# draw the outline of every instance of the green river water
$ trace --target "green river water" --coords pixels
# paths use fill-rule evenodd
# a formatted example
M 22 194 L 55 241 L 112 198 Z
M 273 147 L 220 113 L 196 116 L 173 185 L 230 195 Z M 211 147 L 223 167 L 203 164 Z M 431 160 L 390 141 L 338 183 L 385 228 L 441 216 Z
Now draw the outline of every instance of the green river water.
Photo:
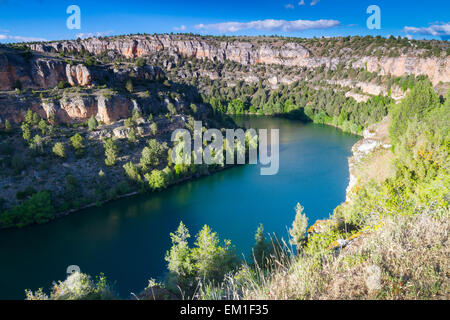
M 303 205 L 311 223 L 318 219 L 326 218 L 345 198 L 345 192 L 349 179 L 347 158 L 351 155 L 351 148 L 360 138 L 331 127 L 304 123 L 287 119 L 257 116 L 236 118 L 237 123 L 248 128 L 280 128 L 280 169 L 278 175 L 261 177 L 259 165 L 249 165 L 232 168 L 213 175 L 172 187 L 162 192 L 135 196 L 109 203 L 101 207 L 87 209 L 44 225 L 15 230 L 0 230 L 0 299 L 23 299 L 25 288 L 36 290 L 41 287 L 48 291 L 53 281 L 65 279 L 67 266 L 76 265 L 84 272 L 95 276 L 103 271 L 123 298 L 128 298 L 131 292 L 138 293 L 146 287 L 149 278 L 161 279 L 166 271 L 165 253 L 170 247 L 170 235 L 182 220 L 194 236 L 206 223 L 222 238 L 231 239 L 239 254 L 249 255 L 258 223 L 264 223 L 266 233 L 275 233 L 280 237 L 287 238 L 287 229 L 292 223 L 295 214 L 294 207 L 299 202 Z

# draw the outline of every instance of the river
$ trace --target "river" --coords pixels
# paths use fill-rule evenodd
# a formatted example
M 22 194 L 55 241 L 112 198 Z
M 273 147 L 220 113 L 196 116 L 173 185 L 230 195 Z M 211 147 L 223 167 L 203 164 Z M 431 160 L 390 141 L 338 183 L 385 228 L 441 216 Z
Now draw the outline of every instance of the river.
M 0 231 L 0 299 L 23 299 L 25 288 L 36 290 L 41 287 L 48 292 L 52 282 L 65 279 L 67 266 L 76 265 L 84 272 L 93 275 L 103 272 L 111 282 L 115 282 L 115 287 L 122 298 L 129 298 L 131 292 L 138 293 L 145 288 L 150 278 L 162 278 L 166 272 L 165 253 L 170 247 L 170 234 L 182 220 L 194 236 L 206 223 L 222 238 L 231 239 L 240 255 L 248 255 L 254 242 L 254 234 L 259 223 L 264 223 L 266 233 L 274 233 L 286 239 L 295 214 L 294 208 L 299 201 L 303 205 L 310 222 L 328 217 L 336 206 L 345 200 L 345 190 L 349 181 L 347 158 L 351 155 L 351 148 L 360 138 L 331 127 L 311 124 L 280 118 L 251 116 L 235 118 L 238 124 L 252 128 L 280 128 L 280 169 L 278 175 L 261 177 L 259 165 L 249 165 L 232 168 L 201 179 L 175 186 L 158 193 L 135 196 L 109 203 L 103 206 L 87 209 L 47 224 L 20 229 Z

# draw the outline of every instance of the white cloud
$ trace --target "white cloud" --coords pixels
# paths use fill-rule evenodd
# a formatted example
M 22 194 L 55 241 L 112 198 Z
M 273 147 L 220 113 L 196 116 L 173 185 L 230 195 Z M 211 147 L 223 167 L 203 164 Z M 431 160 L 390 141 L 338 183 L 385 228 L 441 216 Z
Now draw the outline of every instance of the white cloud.
M 47 39 L 36 37 L 19 36 L 11 35 L 0 34 L 0 40 L 10 40 L 14 42 L 25 42 L 44 41 L 48 41 Z
M 194 26 L 198 29 L 206 31 L 231 32 L 234 32 L 253 29 L 253 30 L 276 31 L 290 32 L 307 30 L 312 29 L 323 29 L 338 26 L 342 23 L 336 20 L 326 20 L 322 19 L 313 21 L 309 20 L 296 20 L 292 21 L 268 19 L 266 20 L 260 20 L 248 22 L 228 22 L 213 24 L 201 24 Z
M 174 27 L 173 29 L 176 31 L 184 31 L 188 28 L 184 25 L 179 26 L 181 27 Z
M 317 4 L 320 0 L 312 0 L 310 5 L 313 6 Z
M 294 9 L 294 5 L 290 4 L 286 4 L 285 7 L 287 9 Z
M 449 36 L 450 34 L 450 22 L 448 23 L 435 24 L 428 26 L 430 27 L 415 27 L 405 26 L 404 28 L 404 32 L 409 33 L 411 33 L 423 35 L 442 36 Z
M 304 0 L 302 0 L 297 4 L 300 6 L 306 5 L 305 4 Z

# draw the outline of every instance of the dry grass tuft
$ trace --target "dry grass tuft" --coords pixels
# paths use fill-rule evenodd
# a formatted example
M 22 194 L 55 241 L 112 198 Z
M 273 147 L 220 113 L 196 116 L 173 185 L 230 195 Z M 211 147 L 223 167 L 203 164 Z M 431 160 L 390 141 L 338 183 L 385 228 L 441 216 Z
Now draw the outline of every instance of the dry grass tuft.
M 259 299 L 369 299 L 449 299 L 449 255 L 448 232 L 450 227 L 448 208 L 438 213 L 426 211 L 416 216 L 390 216 L 383 219 L 383 226 L 376 231 L 358 238 L 338 254 L 324 252 L 296 257 L 290 256 L 288 252 L 280 259 L 272 261 L 270 270 L 265 271 L 258 268 L 253 272 L 250 267 L 245 267 L 239 276 L 230 276 L 224 285 L 227 298 L 248 300 Z

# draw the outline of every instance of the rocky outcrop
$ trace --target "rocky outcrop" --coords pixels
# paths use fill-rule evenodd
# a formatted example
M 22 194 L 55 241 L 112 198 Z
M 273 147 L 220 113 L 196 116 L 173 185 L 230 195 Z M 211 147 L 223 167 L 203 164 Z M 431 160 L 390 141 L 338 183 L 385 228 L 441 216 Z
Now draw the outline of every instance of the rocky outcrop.
M 427 75 L 434 85 L 438 84 L 440 82 L 450 82 L 450 58 L 448 57 L 444 59 L 433 57 L 427 58 L 423 58 L 404 56 L 398 57 L 388 57 L 379 59 L 375 57 L 363 57 L 353 64 L 354 67 L 363 68 L 367 65 L 367 71 L 372 72 L 376 72 L 382 75 L 387 75 L 389 74 L 396 77 L 400 77 L 408 74 L 419 75 Z
M 126 118 L 130 116 L 134 107 L 133 102 L 121 96 L 117 95 L 109 98 L 102 96 L 98 97 L 97 119 L 107 124 L 109 124 L 120 119 Z
M 107 125 L 122 119 L 130 117 L 135 106 L 132 101 L 120 95 L 115 95 L 106 97 L 102 95 L 74 94 L 68 94 L 59 99 L 51 99 L 29 98 L 26 99 L 21 97 L 5 95 L 0 96 L 0 119 L 7 119 L 14 123 L 19 123 L 24 121 L 27 110 L 30 109 L 35 112 L 41 117 L 45 119 L 53 119 L 57 122 L 70 124 L 84 122 L 93 116 Z
M 398 85 L 394 85 L 389 89 L 385 86 L 367 82 L 363 82 L 347 79 L 343 80 L 327 80 L 327 83 L 332 84 L 338 85 L 342 87 L 348 87 L 353 89 L 357 89 L 368 95 L 365 95 L 351 92 L 347 92 L 346 95 L 353 98 L 358 102 L 362 101 L 366 101 L 372 96 L 376 96 L 381 95 L 385 96 L 390 95 L 394 100 L 398 101 L 404 98 L 406 94 Z
M 354 193 L 358 183 L 358 177 L 355 171 L 355 167 L 365 158 L 378 148 L 389 149 L 391 148 L 388 135 L 388 129 L 390 121 L 389 116 L 386 116 L 381 122 L 371 126 L 364 130 L 363 135 L 363 139 L 357 142 L 352 148 L 353 156 L 349 158 L 349 176 L 350 178 L 348 186 L 346 190 L 346 202 L 351 202 L 353 193 Z
M 76 52 L 87 51 L 94 54 L 99 54 L 107 51 L 122 55 L 128 58 L 134 58 L 144 56 L 159 51 L 166 50 L 171 53 L 184 56 L 200 58 L 206 58 L 223 62 L 227 59 L 238 62 L 242 64 L 273 63 L 282 63 L 288 61 L 292 65 L 296 65 L 300 60 L 310 56 L 310 52 L 305 48 L 299 44 L 293 43 L 287 43 L 276 47 L 268 44 L 262 45 L 256 44 L 250 42 L 226 41 L 216 41 L 199 38 L 192 39 L 167 35 L 118 37 L 98 39 L 94 38 L 82 41 L 69 41 L 55 42 L 43 44 L 31 44 L 30 48 L 35 51 L 44 52 Z
M 17 88 L 26 90 L 31 89 L 37 90 L 55 88 L 61 83 L 73 86 L 81 86 L 85 87 L 95 85 L 101 83 L 107 83 L 111 85 L 120 85 L 131 77 L 141 80 L 154 80 L 165 75 L 161 68 L 150 66 L 144 66 L 140 67 L 132 66 L 125 67 L 119 70 L 112 70 L 108 66 L 88 67 L 82 64 L 72 65 L 59 58 L 50 56 L 36 55 L 28 60 L 23 59 L 20 54 L 11 49 L 5 49 L 0 52 L 0 91 L 9 91 Z
M 80 64 L 75 66 L 72 66 L 68 64 L 66 66 L 66 74 L 68 83 L 72 86 L 87 86 L 91 84 L 92 84 L 92 79 L 91 74 L 86 66 Z
M 365 102 L 369 100 L 370 96 L 356 93 L 349 91 L 345 94 L 346 97 L 350 97 L 357 101 L 358 102 Z
M 328 67 L 335 68 L 339 63 L 343 62 L 356 68 L 365 68 L 371 72 L 378 72 L 395 76 L 401 76 L 409 74 L 418 75 L 427 75 L 434 84 L 441 82 L 450 82 L 450 58 L 439 58 L 435 57 L 425 58 L 420 58 L 412 56 L 388 57 L 380 59 L 370 56 L 364 57 L 352 56 L 351 52 L 340 58 L 313 56 L 307 48 L 295 42 L 277 41 L 273 43 L 251 39 L 237 41 L 225 40 L 221 41 L 212 38 L 172 35 L 139 35 L 134 36 L 103 38 L 95 38 L 78 41 L 66 41 L 36 44 L 30 44 L 30 49 L 41 52 L 65 52 L 65 53 L 86 51 L 95 54 L 107 53 L 112 56 L 121 55 L 130 58 L 141 57 L 161 51 L 165 51 L 171 55 L 178 56 L 195 57 L 201 59 L 205 58 L 210 60 L 223 62 L 228 59 L 245 65 L 254 65 L 259 63 L 270 64 L 280 64 L 285 66 L 314 68 L 324 65 Z
M 59 82 L 66 82 L 67 80 L 65 70 L 65 62 L 60 60 L 48 59 L 43 59 L 39 58 L 32 61 L 31 68 L 32 88 L 53 88 L 57 86 Z
M 61 109 L 57 115 L 57 118 L 62 122 L 67 123 L 85 121 L 92 116 L 97 116 L 98 112 L 97 101 L 94 96 L 83 95 L 74 95 L 72 96 L 64 96 L 59 102 Z
M 0 54 L 0 90 L 11 90 L 15 87 L 17 80 L 18 80 L 24 83 L 32 81 L 31 79 L 25 75 L 22 71 L 20 67 L 20 62 L 24 62 L 18 57 L 11 56 L 4 54 Z
M 50 58 L 36 57 L 28 61 L 24 60 L 20 55 L 10 52 L 0 53 L 0 90 L 12 90 L 17 87 L 24 89 L 46 89 L 56 87 L 60 81 L 67 82 L 66 69 L 66 63 L 60 59 Z

